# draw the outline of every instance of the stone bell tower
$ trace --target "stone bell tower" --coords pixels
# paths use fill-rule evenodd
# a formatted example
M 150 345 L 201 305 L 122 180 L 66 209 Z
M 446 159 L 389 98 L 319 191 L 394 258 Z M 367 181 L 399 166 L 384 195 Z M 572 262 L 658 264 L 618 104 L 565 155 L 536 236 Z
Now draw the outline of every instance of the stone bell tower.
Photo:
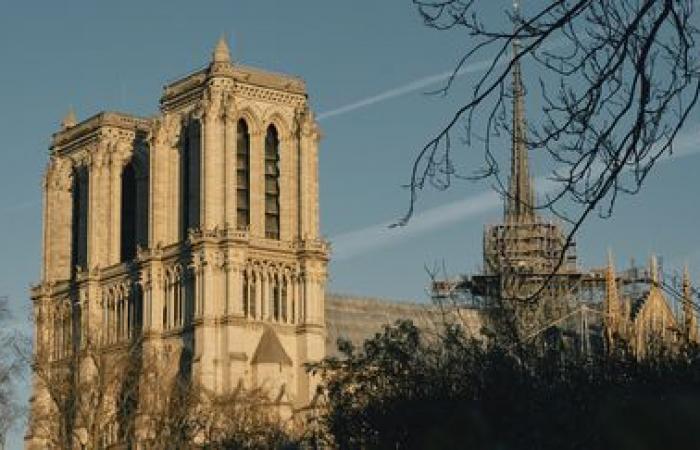
M 212 391 L 223 394 L 239 387 L 261 387 L 282 410 L 291 413 L 309 404 L 315 394 L 315 383 L 303 365 L 325 357 L 324 293 L 329 249 L 319 233 L 318 154 L 320 131 L 308 104 L 305 83 L 298 78 L 247 67 L 232 60 L 226 40 L 219 40 L 208 66 L 165 86 L 157 116 L 145 118 L 105 111 L 79 123 L 71 111 L 53 137 L 44 185 L 44 228 L 42 277 L 31 293 L 36 321 L 35 357 L 46 357 L 52 367 L 77 361 L 88 342 L 116 353 L 137 342 L 144 358 L 179 359 L 178 373 Z M 47 388 L 35 371 L 32 419 L 51 406 Z M 44 449 L 41 438 L 35 435 L 31 420 L 26 445 Z M 120 433 L 116 424 L 105 442 L 118 442 Z
M 297 78 L 261 71 L 232 62 L 226 40 L 219 40 L 208 67 L 167 85 L 161 98 L 161 115 L 154 123 L 151 135 L 150 249 L 141 255 L 147 267 L 142 278 L 153 281 L 145 295 L 151 295 L 153 307 L 147 330 L 169 338 L 186 336 L 183 342 L 193 348 L 192 374 L 212 390 L 223 392 L 238 385 L 265 385 L 297 407 L 309 402 L 313 389 L 302 364 L 324 357 L 324 293 L 328 247 L 319 237 L 317 156 L 320 131 L 309 108 L 304 83 Z

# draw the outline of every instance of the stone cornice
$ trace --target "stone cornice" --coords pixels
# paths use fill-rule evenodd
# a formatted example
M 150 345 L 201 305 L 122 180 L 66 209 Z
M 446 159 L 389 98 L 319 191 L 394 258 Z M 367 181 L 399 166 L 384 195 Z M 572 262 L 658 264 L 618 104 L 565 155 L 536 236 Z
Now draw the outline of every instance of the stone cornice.
M 164 112 L 185 106 L 199 98 L 212 78 L 231 78 L 234 82 L 234 92 L 242 97 L 301 107 L 305 105 L 307 96 L 305 82 L 297 77 L 263 70 L 239 64 L 217 63 L 188 75 L 165 86 L 160 102 Z
M 59 131 L 53 135 L 50 149 L 52 153 L 61 153 L 98 139 L 101 135 L 100 131 L 106 131 L 111 137 L 116 138 L 123 137 L 129 139 L 134 137 L 137 132 L 149 132 L 153 120 L 122 113 L 112 112 L 101 112 L 66 130 Z

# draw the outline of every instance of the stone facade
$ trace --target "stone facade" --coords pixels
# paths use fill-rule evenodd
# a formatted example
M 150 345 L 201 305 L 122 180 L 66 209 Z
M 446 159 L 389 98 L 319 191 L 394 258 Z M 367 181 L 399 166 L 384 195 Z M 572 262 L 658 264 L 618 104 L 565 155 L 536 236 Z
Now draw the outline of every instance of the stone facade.
M 261 71 L 232 62 L 226 41 L 219 41 L 209 66 L 165 86 L 158 116 L 145 118 L 105 111 L 79 123 L 71 112 L 63 122 L 62 129 L 53 136 L 44 183 L 44 247 L 41 280 L 31 291 L 35 320 L 35 354 L 48 355 L 52 365 L 72 359 L 89 341 L 114 352 L 138 338 L 146 355 L 189 351 L 187 376 L 214 392 L 226 392 L 237 386 L 265 388 L 290 412 L 309 404 L 315 392 L 315 380 L 304 370 L 304 363 L 320 360 L 325 354 L 324 294 L 329 247 L 319 234 L 318 179 L 318 147 L 321 133 L 309 107 L 304 82 L 294 77 Z M 47 405 L 47 394 L 35 377 L 32 413 Z M 47 447 L 33 434 L 30 422 L 27 448 Z

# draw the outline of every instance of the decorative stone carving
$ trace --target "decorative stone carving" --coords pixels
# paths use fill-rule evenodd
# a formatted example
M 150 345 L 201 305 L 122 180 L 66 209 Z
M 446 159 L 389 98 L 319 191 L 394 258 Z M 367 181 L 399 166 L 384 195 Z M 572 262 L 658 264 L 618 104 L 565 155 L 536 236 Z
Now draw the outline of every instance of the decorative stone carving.
M 316 141 L 320 140 L 321 136 L 320 129 L 311 110 L 307 109 L 303 115 L 302 114 L 301 129 L 303 134 L 310 137 Z
M 147 139 L 152 148 L 159 148 L 163 147 L 170 148 L 175 148 L 179 142 L 182 129 L 182 120 L 180 116 L 176 114 L 164 114 L 162 118 L 155 119 L 152 127 L 148 134 Z
M 204 92 L 201 103 L 201 108 L 205 119 L 213 120 L 220 117 L 222 111 L 223 93 L 222 87 L 211 84 Z
M 304 96 L 297 94 L 292 94 L 277 90 L 270 89 L 244 84 L 236 84 L 235 89 L 235 94 L 255 100 L 261 100 L 269 102 L 288 105 L 292 105 L 296 107 L 300 107 L 305 106 L 306 100 Z
M 73 179 L 73 162 L 70 158 L 60 157 L 62 158 L 56 157 L 50 161 L 47 176 L 49 189 L 59 191 L 69 191 L 72 189 Z
M 223 115 L 227 120 L 231 121 L 235 121 L 238 114 L 238 110 L 233 93 L 229 91 L 223 94 Z

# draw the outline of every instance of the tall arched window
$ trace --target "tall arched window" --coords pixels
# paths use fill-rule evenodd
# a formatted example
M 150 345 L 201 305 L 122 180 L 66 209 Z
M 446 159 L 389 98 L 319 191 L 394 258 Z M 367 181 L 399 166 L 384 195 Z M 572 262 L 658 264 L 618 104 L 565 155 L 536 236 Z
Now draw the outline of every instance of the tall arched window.
M 277 129 L 271 124 L 267 130 L 265 142 L 265 237 L 273 239 L 279 239 L 280 220 L 279 217 L 279 141 Z
M 250 201 L 250 137 L 247 124 L 242 118 L 237 125 L 236 158 L 236 184 L 237 217 L 236 221 L 238 230 L 248 230 L 250 223 L 250 213 L 249 209 Z
M 201 123 L 196 120 L 190 120 L 184 128 L 184 132 L 181 159 L 181 224 L 182 224 L 180 232 L 182 241 L 187 238 L 189 228 L 198 228 L 200 223 L 200 178 L 201 156 Z
M 88 206 L 89 190 L 89 179 L 87 170 L 83 165 L 76 170 L 74 174 L 72 196 L 72 215 L 71 270 L 72 274 L 77 265 L 84 269 L 87 267 L 87 241 L 89 205 Z
M 129 162 L 124 168 L 122 173 L 121 192 L 121 261 L 124 262 L 134 259 L 136 255 L 137 237 L 137 218 L 136 209 L 137 197 L 136 180 L 133 163 Z

